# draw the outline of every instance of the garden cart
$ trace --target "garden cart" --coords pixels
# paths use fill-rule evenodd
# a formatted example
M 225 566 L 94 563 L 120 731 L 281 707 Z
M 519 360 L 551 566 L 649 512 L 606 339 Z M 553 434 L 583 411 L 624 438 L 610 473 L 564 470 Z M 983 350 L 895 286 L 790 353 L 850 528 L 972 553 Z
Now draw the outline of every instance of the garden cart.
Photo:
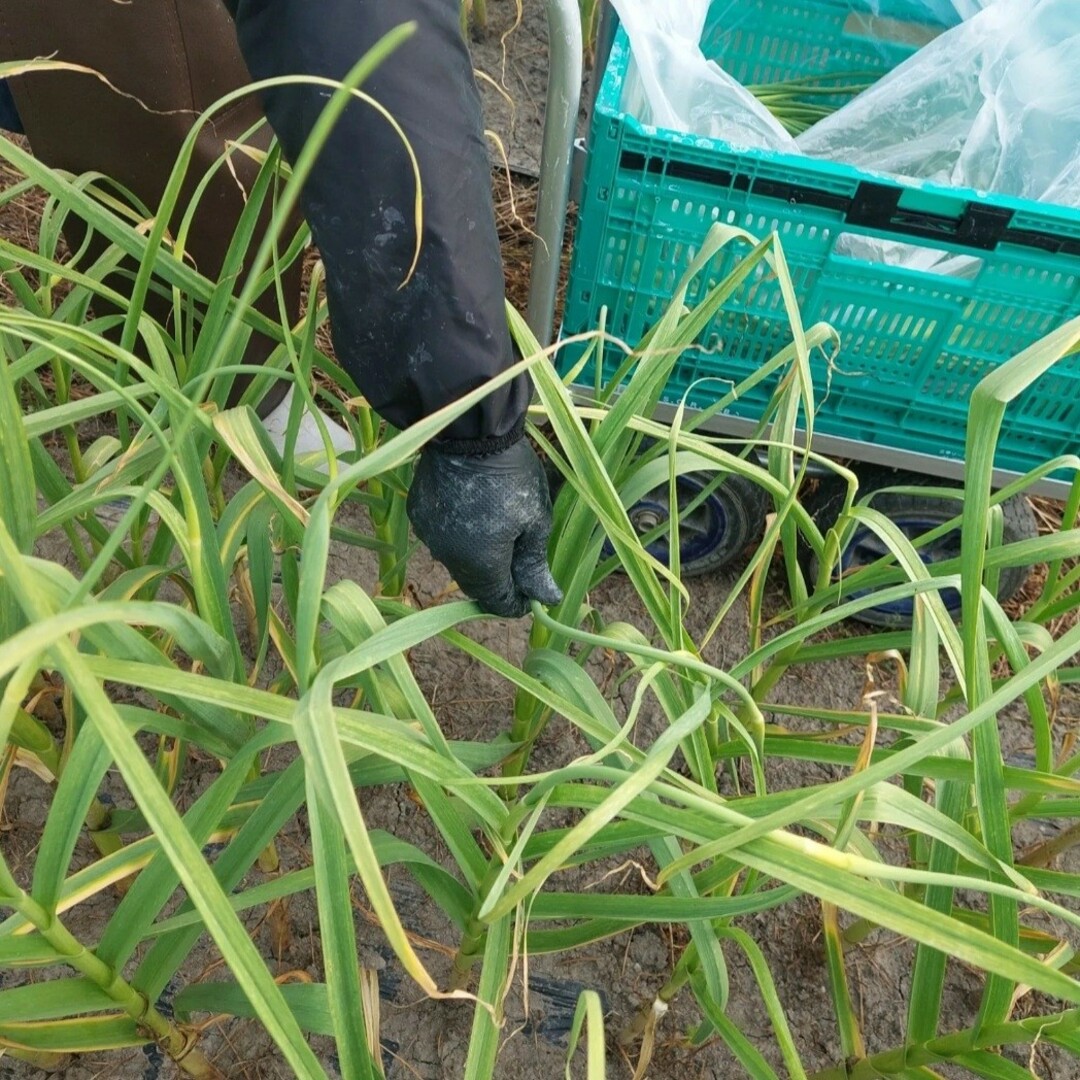
M 814 451 L 851 462 L 860 479 L 860 498 L 879 487 L 941 487 L 962 484 L 968 400 L 980 378 L 1080 311 L 1080 211 L 1060 206 L 926 184 L 908 184 L 846 165 L 775 152 L 738 149 L 714 139 L 646 126 L 625 110 L 623 91 L 632 61 L 628 38 L 606 5 L 598 35 L 586 139 L 577 141 L 579 215 L 561 333 L 568 339 L 596 328 L 604 311 L 610 339 L 635 345 L 660 318 L 710 226 L 721 221 L 758 236 L 779 235 L 806 324 L 829 322 L 841 336 L 838 360 L 814 357 L 812 371 L 820 396 L 813 437 Z M 925 8 L 911 0 L 744 0 L 738 33 L 727 33 L 722 19 L 706 21 L 702 50 L 745 85 L 858 69 L 885 72 L 915 52 L 913 22 L 924 36 L 946 28 L 927 26 Z M 750 375 L 783 344 L 787 327 L 780 287 L 763 276 L 728 301 L 677 365 L 664 393 L 664 406 L 704 409 L 715 402 L 718 379 L 733 385 Z M 1080 425 L 1080 358 L 1057 365 L 1009 407 L 995 462 L 997 487 L 1077 448 Z M 751 484 L 727 482 L 701 501 L 701 480 L 684 479 L 685 500 L 699 502 L 683 529 L 681 569 L 685 575 L 710 570 L 736 556 L 758 534 L 766 506 Z M 549 193 L 533 275 L 532 325 L 542 341 L 549 342 L 561 222 L 551 192 L 567 190 L 571 175 L 570 132 L 549 118 L 541 190 Z M 837 241 L 854 236 L 930 247 L 969 257 L 974 271 L 963 278 L 851 258 Z M 911 538 L 955 517 L 959 509 L 959 496 L 882 493 L 873 503 Z M 768 380 L 705 422 L 704 430 L 728 437 L 749 436 L 770 398 Z M 551 3 L 567 33 L 553 35 L 552 99 L 564 121 L 579 73 L 560 49 L 571 41 L 572 4 Z M 1033 535 L 1036 523 L 1025 498 L 1003 502 L 1005 543 Z M 872 532 L 856 532 L 841 558 L 845 570 L 877 560 L 886 552 Z M 842 493 L 823 479 L 804 503 L 826 529 L 842 505 Z M 652 530 L 668 511 L 666 489 L 630 509 L 641 531 Z M 958 555 L 960 535 L 952 531 L 920 550 L 928 562 Z M 697 296 L 730 272 L 737 258 L 728 248 L 711 263 Z M 910 619 L 911 603 L 871 610 L 868 620 L 887 625 Z M 1068 482 L 1059 471 L 1027 490 L 1062 497 Z M 563 372 L 575 366 L 586 346 L 569 339 L 556 360 Z M 610 378 L 625 354 L 611 343 L 601 353 L 602 375 Z M 1021 586 L 1025 573 L 1017 570 L 1001 575 L 1002 597 Z M 595 372 L 588 366 L 580 378 L 591 386 Z

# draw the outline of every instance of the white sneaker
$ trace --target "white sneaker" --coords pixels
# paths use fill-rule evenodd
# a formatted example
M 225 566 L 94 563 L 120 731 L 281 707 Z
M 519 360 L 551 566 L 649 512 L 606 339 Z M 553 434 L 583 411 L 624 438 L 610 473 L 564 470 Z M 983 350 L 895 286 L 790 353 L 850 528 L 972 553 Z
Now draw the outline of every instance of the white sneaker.
M 272 443 L 279 452 L 283 451 L 295 387 L 290 387 L 289 391 L 279 404 L 261 421 Z M 319 427 L 313 415 L 306 408 L 301 416 L 294 451 L 298 455 L 316 452 L 325 452 L 325 446 Z M 319 414 L 325 424 L 332 449 L 337 456 L 355 450 L 356 444 L 350 432 L 340 424 L 319 410 Z

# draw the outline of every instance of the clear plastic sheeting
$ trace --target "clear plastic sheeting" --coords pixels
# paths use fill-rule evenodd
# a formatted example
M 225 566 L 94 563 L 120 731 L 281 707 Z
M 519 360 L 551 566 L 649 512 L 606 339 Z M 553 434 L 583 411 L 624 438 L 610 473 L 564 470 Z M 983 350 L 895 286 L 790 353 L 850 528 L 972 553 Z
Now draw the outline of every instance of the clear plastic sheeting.
M 745 88 L 704 55 L 700 43 L 711 0 L 611 0 L 630 39 L 632 58 L 622 107 L 644 124 L 723 140 L 737 149 L 753 148 L 795 152 L 795 142 L 769 111 Z
M 798 152 L 794 138 L 757 98 L 703 53 L 700 43 L 706 20 L 718 20 L 725 29 L 738 29 L 746 9 L 742 0 L 728 0 L 727 8 L 719 11 L 715 0 L 611 0 L 630 39 L 632 57 L 623 97 L 623 108 L 645 125 L 719 139 L 738 149 L 767 149 L 791 153 Z M 972 15 L 999 0 L 910 0 L 912 15 L 934 25 L 947 25 Z M 851 11 L 856 14 L 883 18 L 887 10 L 880 0 L 850 0 Z
M 855 233 L 843 233 L 837 238 L 833 251 L 836 256 L 962 279 L 975 279 L 985 263 L 981 258 L 953 253 L 908 242 L 886 240 Z
M 1079 0 L 998 0 L 970 19 L 943 34 L 842 109 L 809 130 L 797 142 L 806 154 L 898 176 L 1066 205 L 1080 205 L 1080 20 Z
M 923 15 L 931 21 L 940 23 L 947 26 L 959 19 L 969 19 L 998 0 L 910 0 L 910 5 L 914 10 L 914 14 Z M 883 10 L 881 0 L 865 0 L 864 7 L 877 17 L 885 16 L 887 11 Z
M 738 0 L 727 0 L 727 7 L 708 0 L 612 0 L 630 38 L 632 58 L 623 107 L 644 123 L 722 140 L 737 150 L 758 149 L 805 154 L 918 183 L 927 182 L 1069 206 L 1080 204 L 1080 0 L 907 0 L 905 16 L 944 29 L 910 57 L 848 103 L 794 139 L 752 94 L 702 53 L 701 40 L 706 23 L 736 33 L 748 9 Z M 982 260 L 922 246 L 847 233 L 837 241 L 837 255 L 959 277 L 975 276 Z M 853 15 L 892 21 L 896 7 L 881 0 L 849 0 Z

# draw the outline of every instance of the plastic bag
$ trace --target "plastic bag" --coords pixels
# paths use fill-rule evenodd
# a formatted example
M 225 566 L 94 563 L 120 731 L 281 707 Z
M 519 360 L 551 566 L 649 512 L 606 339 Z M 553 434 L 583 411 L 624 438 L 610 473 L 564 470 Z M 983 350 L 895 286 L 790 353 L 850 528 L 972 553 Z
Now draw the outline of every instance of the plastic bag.
M 901 8 L 894 0 L 836 0 L 824 10 L 830 23 L 836 18 L 836 7 L 846 8 L 850 15 L 844 24 L 844 39 L 858 38 L 858 51 L 876 52 L 885 63 L 884 71 L 895 64 L 896 46 L 922 47 L 947 29 L 974 15 L 999 0 L 907 0 Z M 760 37 L 762 7 L 778 0 L 712 0 L 705 23 L 707 30 L 724 38 L 738 33 L 751 23 L 751 32 Z M 832 50 L 832 60 L 846 51 L 849 41 L 845 40 Z M 764 52 L 776 55 L 775 44 L 764 42 Z M 637 0 L 640 6 L 664 0 Z
M 998 1 L 996 0 L 915 0 L 914 6 L 930 20 L 948 26 L 953 24 L 958 18 L 962 20 L 969 19 L 985 8 Z M 866 0 L 866 5 L 875 17 L 887 17 L 887 11 L 883 14 L 880 0 Z
M 917 182 L 921 180 L 1080 207 L 1080 18 L 1080 0 L 908 0 L 909 18 L 930 28 L 924 47 L 848 104 L 794 140 L 754 96 L 703 55 L 700 42 L 707 20 L 725 33 L 737 33 L 748 9 L 745 0 L 681 0 L 612 0 L 629 34 L 635 61 L 628 76 L 624 107 L 643 122 L 720 139 L 736 147 L 808 154 Z M 982 261 L 916 245 L 850 234 L 837 239 L 836 254 L 960 277 L 975 275 Z M 853 14 L 895 23 L 894 8 L 877 0 L 848 0 Z M 936 28 L 961 21 L 936 36 Z
M 797 145 L 780 122 L 747 90 L 702 52 L 701 41 L 706 21 L 721 24 L 725 33 L 738 31 L 747 11 L 745 0 L 728 0 L 726 7 L 715 0 L 611 0 L 631 42 L 632 61 L 627 74 L 622 107 L 644 124 L 723 140 L 738 149 L 753 148 L 795 153 Z M 930 25 L 948 25 L 997 0 L 912 0 L 912 18 L 922 17 Z M 884 18 L 880 0 L 848 0 L 853 14 Z
M 768 110 L 748 91 L 702 53 L 700 42 L 711 0 L 611 0 L 630 39 L 633 60 L 627 78 L 622 107 L 642 123 L 722 140 L 737 148 L 759 148 L 795 152 L 795 142 Z
M 996 0 L 972 18 L 940 36 L 851 102 L 798 138 L 799 149 L 808 154 L 899 176 L 1073 206 L 1080 205 L 1080 29 L 1077 0 Z
M 975 279 L 983 266 L 983 259 L 975 256 L 958 254 L 941 249 L 929 248 L 919 244 L 888 240 L 857 233 L 843 233 L 837 237 L 833 250 L 833 254 L 860 261 L 875 263 L 960 279 Z
M 853 15 L 863 15 L 879 19 L 892 19 L 898 21 L 919 21 L 943 27 L 954 26 L 958 21 L 970 18 L 998 0 L 908 0 L 902 18 L 896 18 L 897 6 L 887 0 L 847 0 L 847 6 Z M 746 0 L 726 0 L 726 7 L 722 6 L 719 0 L 712 0 L 710 18 L 720 20 L 726 28 L 737 29 L 748 10 Z M 638 4 L 649 4 L 653 0 L 638 0 Z

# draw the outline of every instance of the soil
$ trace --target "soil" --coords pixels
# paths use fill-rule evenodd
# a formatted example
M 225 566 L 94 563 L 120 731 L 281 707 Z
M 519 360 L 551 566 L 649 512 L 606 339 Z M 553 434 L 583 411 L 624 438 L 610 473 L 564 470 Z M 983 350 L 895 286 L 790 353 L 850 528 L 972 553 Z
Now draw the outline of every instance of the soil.
M 508 164 L 515 173 L 536 177 L 540 172 L 540 159 L 548 69 L 548 25 L 544 0 L 488 0 L 488 25 L 484 30 L 474 24 L 471 31 L 473 54 L 484 104 L 486 126 L 491 133 L 493 161 Z
M 567 1027 L 579 989 L 594 988 L 604 996 L 609 1037 L 609 1077 L 632 1076 L 633 1068 L 614 1037 L 662 986 L 681 940 L 678 929 L 654 925 L 567 956 L 529 958 L 527 984 L 521 966 L 507 1008 L 497 1080 L 542 1080 L 563 1075 Z M 462 1074 L 471 1023 L 471 1008 L 426 1000 L 401 973 L 359 896 L 354 905 L 362 963 L 379 971 L 384 1059 L 390 1080 L 447 1080 Z M 827 992 L 820 906 L 807 897 L 775 911 L 739 920 L 765 953 L 804 1064 L 811 1070 L 839 1063 L 839 1042 Z M 491 28 L 476 50 L 478 65 L 511 92 L 514 109 L 488 87 L 491 126 L 500 132 L 515 172 L 535 171 L 546 67 L 544 16 L 540 0 L 525 0 L 522 25 L 503 38 L 515 20 L 514 0 L 489 0 Z M 448 736 L 488 741 L 508 727 L 512 702 L 507 688 L 476 663 L 433 642 L 413 650 L 412 665 Z M 870 1052 L 893 1047 L 903 1040 L 904 1004 L 912 963 L 910 946 L 878 930 L 848 952 L 851 985 Z M 257 910 L 248 919 L 251 933 L 280 976 L 321 978 L 318 920 L 313 898 L 301 894 L 272 912 Z M 649 1076 L 662 1080 L 716 1080 L 745 1076 L 746 1072 L 719 1041 L 691 1050 L 685 1038 L 701 1017 L 689 994 L 682 994 L 663 1021 Z M 210 1022 L 200 1043 L 223 1073 L 248 1080 L 285 1078 L 291 1074 L 257 1023 Z M 0 842 L 18 874 L 30 870 L 51 794 L 35 775 L 16 769 L 0 818 Z M 857 658 L 790 671 L 775 692 L 775 700 L 838 709 L 859 707 L 865 680 L 864 660 Z M 437 977 L 447 972 L 452 931 L 408 875 L 394 870 L 388 878 L 402 917 L 424 947 L 424 959 Z M 366 820 L 438 856 L 439 843 L 404 787 L 387 787 L 360 795 Z M 741 953 L 729 948 L 731 1018 L 783 1076 L 783 1071 L 749 964 Z M 174 1078 L 179 1072 L 152 1049 L 82 1059 L 63 1066 L 60 1074 L 73 1080 Z M 702 633 L 734 583 L 735 569 L 693 580 L 689 627 L 695 635 Z M 971 1023 L 978 1006 L 979 979 L 961 965 L 951 965 L 945 1014 L 956 1028 Z M 639 602 L 625 578 L 611 577 L 590 598 L 604 616 L 646 625 Z M 707 659 L 728 666 L 746 651 L 746 610 L 736 605 L 707 649 Z M 513 661 L 524 656 L 527 625 L 494 621 L 471 625 L 468 632 Z M 536 768 L 563 763 L 584 749 L 574 728 L 554 720 L 536 750 Z M 770 790 L 793 788 L 837 777 L 839 770 L 773 759 L 767 766 Z M 612 866 L 559 874 L 559 888 L 629 888 L 636 870 Z M 420 550 L 409 575 L 421 604 L 441 599 L 449 583 L 446 572 Z M 309 864 L 307 821 L 301 813 L 278 840 L 284 870 Z M 374 586 L 375 568 L 367 553 L 337 546 L 331 575 Z M 1043 1080 L 1080 1078 L 1077 1062 L 1039 1045 L 1030 1065 Z M 207 942 L 192 954 L 177 984 L 224 977 L 215 947 Z M 1031 755 L 1029 727 L 1018 710 L 1000 718 L 1006 758 Z M 114 901 L 81 904 L 68 918 L 73 930 L 93 938 Z M 22 242 L 29 222 L 0 214 L 0 231 Z M 0 1077 L 43 1076 L 39 1070 L 0 1058 Z M 312 1040 L 332 1077 L 338 1075 L 328 1039 Z M 644 717 L 639 735 L 646 740 L 660 731 L 660 717 Z M 59 542 L 43 547 L 39 554 L 62 562 L 70 554 Z M 885 851 L 902 847 L 903 838 L 885 829 L 880 838 Z M 1080 721 L 1080 701 L 1068 697 L 1064 720 Z M 84 839 L 76 852 L 75 867 L 92 859 L 92 847 Z M 785 604 L 781 581 L 774 582 L 770 602 L 777 611 Z M 1054 1007 L 1028 998 L 1020 1011 Z M 193 796 L 200 780 L 193 769 L 185 797 Z M 1033 825 L 1020 843 L 1032 842 L 1039 835 Z M 283 765 L 287 751 L 281 748 L 273 765 Z M 263 877 L 253 871 L 247 885 Z
M 612 1077 L 633 1075 L 628 1059 L 620 1065 L 615 1035 L 651 1000 L 667 976 L 681 938 L 677 928 L 652 925 L 566 956 L 529 958 L 527 1001 L 520 971 L 508 1003 L 497 1080 L 546 1080 L 562 1073 L 569 1020 L 581 988 L 600 990 L 606 1007 Z M 361 962 L 379 972 L 383 1044 L 389 1080 L 441 1080 L 461 1075 L 471 1026 L 470 1008 L 426 1000 L 401 972 L 360 896 L 354 903 Z M 804 1063 L 810 1070 L 838 1063 L 836 1028 L 826 988 L 820 905 L 805 897 L 778 910 L 738 920 L 764 951 Z M 508 727 L 513 699 L 504 685 L 473 660 L 429 642 L 412 652 L 412 665 L 449 738 L 489 740 Z M 911 971 L 912 947 L 879 930 L 848 951 L 851 986 L 871 1053 L 902 1042 L 905 993 Z M 257 908 L 245 921 L 277 976 L 320 978 L 318 914 L 312 896 L 304 894 L 269 912 Z M 701 1018 L 691 996 L 683 994 L 664 1020 L 649 1077 L 712 1080 L 747 1075 L 719 1041 L 691 1050 L 685 1038 Z M 237 1020 L 212 1024 L 200 1042 L 222 1072 L 251 1080 L 289 1077 L 289 1072 L 258 1024 Z M 49 789 L 26 770 L 15 770 L 0 826 L 5 852 L 18 874 L 28 872 L 49 803 Z M 858 707 L 866 678 L 862 659 L 790 671 L 776 691 L 775 700 L 837 709 Z M 447 974 L 454 931 L 407 874 L 395 869 L 388 877 L 397 906 L 436 978 Z M 436 854 L 441 843 L 403 784 L 360 793 L 367 823 Z M 777 1070 L 782 1070 L 751 970 L 742 953 L 727 949 L 731 983 L 729 1014 Z M 180 1072 L 153 1052 L 139 1050 L 69 1063 L 61 1075 L 77 1080 L 108 1076 L 127 1080 L 178 1077 Z M 689 628 L 700 635 L 734 582 L 734 570 L 694 580 Z M 646 625 L 630 582 L 614 576 L 597 589 L 591 599 L 603 616 Z M 631 889 L 636 870 L 615 863 L 557 875 L 559 889 Z M 552 722 L 536 751 L 535 769 L 551 768 L 583 753 L 585 744 L 570 724 Z M 944 1013 L 962 1027 L 977 1012 L 979 979 L 960 965 L 952 965 Z M 514 661 L 525 654 L 527 624 L 493 621 L 470 626 L 469 634 Z M 840 776 L 840 770 L 772 759 L 766 769 L 770 791 L 799 787 Z M 706 659 L 731 665 L 745 651 L 746 611 L 737 605 L 707 650 Z M 423 606 L 445 596 L 447 573 L 421 550 L 409 575 Z M 301 812 L 278 839 L 284 871 L 310 866 L 307 819 Z M 367 553 L 338 545 L 331 561 L 331 579 L 350 578 L 373 588 L 376 568 Z M 194 951 L 175 982 L 179 985 L 225 977 L 215 947 L 207 941 Z M 116 901 L 111 897 L 81 905 L 67 917 L 73 931 L 92 937 Z M 1029 728 L 1019 710 L 1001 719 L 1007 759 L 1030 756 Z M 1067 1080 L 1080 1075 L 1076 1062 L 1041 1046 L 1034 1057 L 1041 1080 Z M 0 1076 L 31 1077 L 43 1074 L 22 1064 L 0 1062 Z M 644 743 L 660 732 L 663 720 L 656 715 L 644 717 L 638 734 Z M 313 1044 L 335 1077 L 331 1042 L 316 1037 Z M 40 555 L 63 562 L 69 554 L 59 541 L 41 548 Z M 886 829 L 880 839 L 884 850 L 900 851 L 904 839 Z M 92 859 L 92 847 L 84 839 L 76 854 L 76 868 Z M 198 770 L 191 770 L 184 803 L 200 788 Z M 280 748 L 268 767 L 282 767 L 288 752 Z M 783 607 L 779 583 L 771 594 L 771 607 Z M 1042 837 L 1033 827 L 1022 844 Z M 125 794 L 117 784 L 113 795 L 121 805 Z M 266 880 L 255 870 L 245 884 Z

